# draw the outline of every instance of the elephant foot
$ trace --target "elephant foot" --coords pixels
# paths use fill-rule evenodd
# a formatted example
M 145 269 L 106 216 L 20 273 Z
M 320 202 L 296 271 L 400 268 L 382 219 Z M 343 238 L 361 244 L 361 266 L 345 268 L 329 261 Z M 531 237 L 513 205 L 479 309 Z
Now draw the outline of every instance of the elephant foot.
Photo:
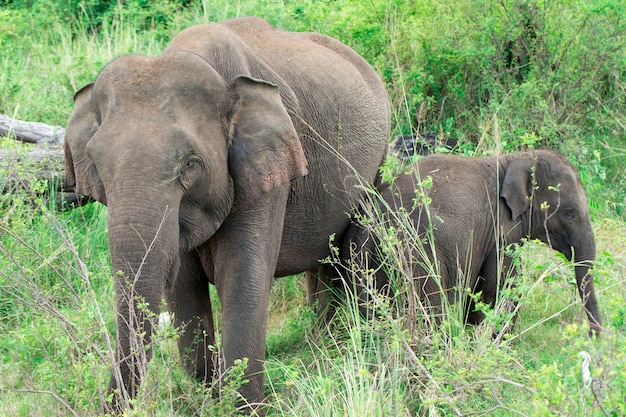
M 596 323 L 590 323 L 590 327 L 589 336 L 593 338 L 599 338 L 603 330 L 602 326 L 600 324 Z
M 268 411 L 268 407 L 266 404 L 260 405 L 243 404 L 238 407 L 238 411 L 242 413 L 251 417 L 266 417 Z
M 127 411 L 133 408 L 131 403 L 120 396 L 118 392 L 113 392 L 109 394 L 110 400 L 105 400 L 101 406 L 100 414 L 113 417 L 121 416 L 125 415 Z

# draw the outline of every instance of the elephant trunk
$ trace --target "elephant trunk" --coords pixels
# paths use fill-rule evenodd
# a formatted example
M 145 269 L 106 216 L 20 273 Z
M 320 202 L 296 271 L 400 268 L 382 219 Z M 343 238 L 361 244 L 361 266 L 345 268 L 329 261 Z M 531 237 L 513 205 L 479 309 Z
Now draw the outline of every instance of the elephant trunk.
M 575 251 L 575 271 L 577 286 L 582 302 L 584 308 L 590 323 L 591 330 L 597 333 L 601 332 L 601 321 L 599 309 L 594 289 L 593 276 L 591 272 L 595 258 L 596 253 L 595 246 L 595 240 L 592 236 L 590 241 L 579 249 Z
M 111 204 L 114 200 L 109 203 L 109 241 L 115 284 L 117 311 L 116 325 L 117 333 L 115 359 L 109 387 L 113 395 L 113 408 L 123 409 L 127 400 L 135 397 L 142 377 L 145 373 L 147 364 L 152 356 L 151 342 L 153 322 L 160 313 L 163 292 L 169 276 L 175 276 L 179 265 L 178 248 L 178 228 L 177 213 L 168 213 L 167 209 L 155 210 L 146 214 L 146 204 L 139 208 L 118 202 Z M 160 207 L 157 203 L 150 207 Z

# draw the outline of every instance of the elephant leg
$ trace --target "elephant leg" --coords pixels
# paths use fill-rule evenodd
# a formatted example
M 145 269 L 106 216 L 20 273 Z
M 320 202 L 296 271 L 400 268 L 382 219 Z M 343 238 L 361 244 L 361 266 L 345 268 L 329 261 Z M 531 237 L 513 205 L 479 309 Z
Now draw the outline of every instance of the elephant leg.
M 248 380 L 239 390 L 251 408 L 255 408 L 264 401 L 264 369 L 266 328 L 270 287 L 276 268 L 280 247 L 286 207 L 290 186 L 286 184 L 263 195 L 250 207 L 240 209 L 231 214 L 210 243 L 215 273 L 215 283 L 222 306 L 222 337 L 223 355 L 226 370 L 238 360 L 248 358 L 248 363 L 244 378 Z
M 174 326 L 182 330 L 178 343 L 179 352 L 185 369 L 191 376 L 203 381 L 210 381 L 213 375 L 214 355 L 208 346 L 213 346 L 215 342 L 213 318 L 208 288 L 209 280 L 195 250 L 181 256 L 181 263 L 177 278 L 172 288 L 165 292 L 169 311 L 173 313 Z
M 377 307 L 378 301 L 383 298 L 391 300 L 393 296 L 390 283 L 385 270 L 381 267 L 381 263 L 377 250 L 377 243 L 373 243 L 375 238 L 364 228 L 358 227 L 353 224 L 347 232 L 342 245 L 341 255 L 342 259 L 339 265 L 331 271 L 337 273 L 341 278 L 342 285 L 334 285 L 333 289 L 336 294 L 345 298 L 352 299 L 344 296 L 351 294 L 358 306 L 361 317 L 367 320 L 376 318 L 378 314 Z M 336 283 L 329 280 L 331 285 Z
M 318 317 L 328 323 L 335 313 L 337 300 L 342 298 L 342 286 L 338 282 L 338 274 L 334 266 L 327 264 L 323 264 L 316 268 L 305 272 L 305 282 L 307 301 L 310 308 L 316 313 Z
M 496 301 L 500 292 L 507 287 L 512 288 L 516 272 L 514 267 L 512 258 L 494 250 L 487 258 L 480 271 L 479 276 L 473 286 L 473 293 L 481 292 L 481 301 L 486 304 L 494 307 Z M 468 307 L 467 322 L 473 324 L 478 324 L 484 320 L 484 312 L 476 310 L 474 300 L 470 298 L 468 301 Z M 505 313 L 510 313 L 516 310 L 517 301 L 506 300 Z M 514 316 L 512 320 L 506 327 L 512 327 L 516 318 Z
M 517 270 L 513 262 L 513 258 L 506 256 L 504 258 L 504 263 L 502 267 L 502 273 L 499 285 L 500 285 L 500 291 L 507 289 L 514 289 L 516 285 Z M 504 324 L 504 328 L 499 333 L 498 338 L 506 333 L 510 333 L 514 326 L 518 316 L 517 312 L 519 302 L 515 294 L 512 294 L 515 298 L 508 298 L 504 300 L 505 304 L 503 314 L 512 316 Z M 495 297 L 493 303 L 495 302 Z
M 425 318 L 429 323 L 439 326 L 444 321 L 446 313 L 446 307 L 451 306 L 454 302 L 454 298 L 452 292 L 445 287 L 449 276 L 453 275 L 446 270 L 441 270 L 439 276 L 430 276 L 426 274 L 415 281 L 419 285 L 417 292 L 421 301 L 419 308 L 422 311 Z

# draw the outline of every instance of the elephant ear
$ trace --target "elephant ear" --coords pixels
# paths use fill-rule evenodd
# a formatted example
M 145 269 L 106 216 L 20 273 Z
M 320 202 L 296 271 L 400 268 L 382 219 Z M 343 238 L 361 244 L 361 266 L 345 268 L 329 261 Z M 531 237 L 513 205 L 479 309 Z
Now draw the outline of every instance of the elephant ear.
M 230 129 L 231 143 L 229 151 L 229 172 L 234 181 L 236 202 L 238 207 L 249 205 L 266 192 L 293 179 L 307 175 L 307 162 L 301 144 L 289 115 L 283 104 L 277 86 L 244 76 L 238 76 L 233 83 L 233 89 L 237 98 L 232 116 Z
M 536 162 L 532 158 L 522 157 L 511 161 L 508 165 L 501 188 L 501 197 L 505 199 L 507 205 L 510 209 L 512 213 L 512 218 L 516 219 L 530 209 L 532 193 L 532 168 Z
M 65 161 L 65 181 L 67 186 L 74 186 L 76 192 L 90 197 L 106 205 L 106 199 L 104 188 L 93 163 L 86 150 L 88 143 L 97 130 L 98 125 L 92 104 L 92 98 L 93 82 L 80 89 L 74 96 L 74 111 L 67 125 L 64 145 Z

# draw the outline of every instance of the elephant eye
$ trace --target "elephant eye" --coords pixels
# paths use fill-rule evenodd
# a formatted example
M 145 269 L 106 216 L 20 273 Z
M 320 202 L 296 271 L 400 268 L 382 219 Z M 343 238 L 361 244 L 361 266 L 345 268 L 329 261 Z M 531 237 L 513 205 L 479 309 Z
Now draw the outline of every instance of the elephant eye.
M 178 177 L 178 182 L 185 188 L 190 187 L 194 180 L 197 176 L 199 172 L 198 168 L 204 165 L 200 157 L 193 155 L 189 155 L 182 160 Z
M 186 157 L 183 161 L 182 170 L 183 172 L 189 169 L 201 166 L 202 162 L 200 158 L 196 156 L 192 155 Z
M 562 209 L 561 216 L 562 218 L 567 221 L 570 221 L 575 219 L 577 215 L 577 211 L 574 209 L 564 209 L 563 211 Z

